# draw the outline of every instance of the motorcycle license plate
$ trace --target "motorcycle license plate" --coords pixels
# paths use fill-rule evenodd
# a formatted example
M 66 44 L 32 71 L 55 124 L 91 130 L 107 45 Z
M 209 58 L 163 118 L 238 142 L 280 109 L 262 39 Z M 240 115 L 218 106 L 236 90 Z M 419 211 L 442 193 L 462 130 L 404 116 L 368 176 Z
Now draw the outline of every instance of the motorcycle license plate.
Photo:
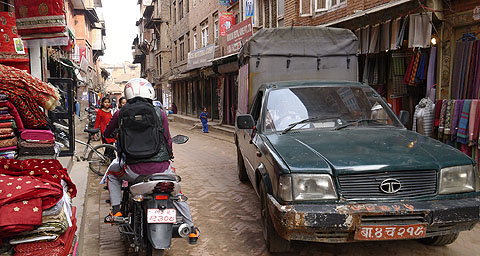
M 165 210 L 157 209 L 148 209 L 147 212 L 147 223 L 176 223 L 176 210 L 174 209 L 163 209 Z
M 356 231 L 354 236 L 355 240 L 387 240 L 408 239 L 412 239 L 425 237 L 426 233 L 426 224 L 413 224 L 411 225 L 390 225 L 386 226 L 380 225 L 374 225 L 362 226 Z

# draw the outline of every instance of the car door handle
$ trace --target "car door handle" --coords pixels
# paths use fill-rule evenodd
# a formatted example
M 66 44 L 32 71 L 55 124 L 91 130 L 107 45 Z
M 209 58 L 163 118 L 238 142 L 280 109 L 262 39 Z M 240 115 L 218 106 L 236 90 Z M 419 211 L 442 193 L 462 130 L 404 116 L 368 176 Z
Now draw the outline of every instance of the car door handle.
M 263 156 L 262 155 L 262 153 L 261 152 L 257 150 L 256 152 L 256 156 L 259 157 Z

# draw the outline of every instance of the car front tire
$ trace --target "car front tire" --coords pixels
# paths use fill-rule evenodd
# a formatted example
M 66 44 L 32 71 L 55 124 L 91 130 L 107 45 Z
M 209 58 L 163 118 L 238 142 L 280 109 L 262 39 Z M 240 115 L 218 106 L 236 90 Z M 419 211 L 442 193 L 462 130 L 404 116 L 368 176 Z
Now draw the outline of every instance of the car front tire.
M 291 242 L 282 238 L 275 229 L 268 210 L 267 201 L 267 195 L 265 183 L 262 179 L 260 182 L 260 187 L 261 213 L 263 228 L 263 233 L 267 248 L 269 252 L 273 253 L 286 252 L 290 251 Z

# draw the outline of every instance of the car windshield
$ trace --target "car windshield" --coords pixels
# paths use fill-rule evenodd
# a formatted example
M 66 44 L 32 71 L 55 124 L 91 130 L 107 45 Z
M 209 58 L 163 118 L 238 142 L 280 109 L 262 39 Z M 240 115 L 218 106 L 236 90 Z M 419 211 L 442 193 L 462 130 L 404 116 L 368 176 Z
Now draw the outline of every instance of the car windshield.
M 364 87 L 347 87 L 343 86 L 339 87 L 324 86 L 320 87 L 312 86 L 307 87 L 297 87 L 293 88 L 277 89 L 270 92 L 267 101 L 265 121 L 265 131 L 282 131 L 287 132 L 292 129 L 336 129 L 350 127 L 367 127 L 371 126 L 380 127 L 402 127 L 397 118 L 393 116 L 392 112 L 387 110 L 388 106 L 385 103 L 372 89 Z

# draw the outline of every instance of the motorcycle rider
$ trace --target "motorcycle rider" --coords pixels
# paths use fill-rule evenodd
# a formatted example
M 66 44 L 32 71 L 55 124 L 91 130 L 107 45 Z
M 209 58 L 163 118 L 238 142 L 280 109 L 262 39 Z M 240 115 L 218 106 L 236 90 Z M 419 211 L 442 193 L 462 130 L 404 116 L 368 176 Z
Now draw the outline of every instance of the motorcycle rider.
M 126 155 L 119 152 L 119 158 L 115 159 L 108 168 L 107 172 L 108 176 L 108 187 L 110 194 L 110 200 L 112 207 L 111 213 L 105 217 L 105 223 L 113 223 L 113 217 L 118 217 L 122 216 L 120 209 L 122 196 L 121 192 L 121 188 L 123 180 L 134 183 L 141 176 L 147 176 L 155 173 L 174 174 L 174 170 L 170 165 L 169 156 L 172 156 L 172 143 L 168 125 L 168 119 L 164 112 L 160 107 L 160 111 L 156 110 L 157 116 L 160 120 L 164 131 L 161 135 L 166 139 L 162 141 L 167 144 L 160 147 L 162 150 L 152 157 L 138 161 L 134 161 L 134 163 L 126 164 L 127 160 Z M 151 105 L 155 97 L 155 91 L 152 85 L 146 80 L 142 78 L 135 78 L 128 81 L 123 92 L 127 100 L 127 104 L 140 100 L 147 100 Z M 187 201 L 173 201 L 175 208 L 182 214 L 183 218 L 192 231 L 189 237 L 190 244 L 196 244 L 199 236 L 199 232 L 198 228 L 194 226 L 189 207 Z M 111 138 L 115 130 L 119 127 L 119 123 L 121 111 L 117 111 L 112 117 L 105 130 L 104 135 Z M 118 147 L 119 150 L 123 147 Z

